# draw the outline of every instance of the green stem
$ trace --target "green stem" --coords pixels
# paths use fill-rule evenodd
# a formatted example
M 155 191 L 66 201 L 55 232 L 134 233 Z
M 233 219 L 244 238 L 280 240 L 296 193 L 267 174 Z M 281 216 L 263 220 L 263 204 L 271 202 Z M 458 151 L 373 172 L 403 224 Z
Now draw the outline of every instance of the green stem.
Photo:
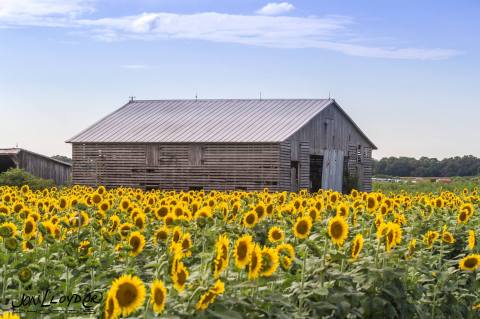
M 301 290 L 299 300 L 299 311 L 300 315 L 302 314 L 303 310 L 303 303 L 304 295 L 303 297 L 304 291 L 305 276 L 306 268 L 306 263 L 308 255 L 308 252 L 307 247 L 305 247 L 304 252 L 302 268 L 301 283 Z

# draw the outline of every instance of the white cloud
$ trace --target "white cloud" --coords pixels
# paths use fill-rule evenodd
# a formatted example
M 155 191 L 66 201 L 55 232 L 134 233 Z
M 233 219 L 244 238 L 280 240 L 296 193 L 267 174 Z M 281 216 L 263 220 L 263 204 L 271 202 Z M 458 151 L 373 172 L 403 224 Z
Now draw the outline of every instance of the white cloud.
M 0 0 L 0 26 L 48 26 L 52 27 L 71 26 L 71 20 L 82 14 L 94 11 L 92 0 Z
M 273 3 L 269 3 L 257 11 L 256 12 L 257 14 L 266 15 L 278 15 L 286 13 L 291 11 L 294 10 L 294 6 L 291 4 L 287 2 L 276 3 L 272 2 Z
M 437 48 L 400 48 L 368 43 L 359 36 L 353 35 L 352 26 L 354 22 L 352 18 L 343 16 L 305 17 L 227 14 L 212 12 L 189 14 L 161 13 L 147 13 L 136 15 L 110 18 L 90 19 L 84 18 L 88 12 L 93 11 L 92 0 L 22 0 L 0 0 L 0 28 L 23 26 L 61 27 L 71 29 L 103 41 L 115 41 L 133 39 L 151 40 L 160 39 L 185 39 L 259 46 L 277 48 L 313 48 L 330 50 L 353 56 L 398 59 L 414 59 L 427 60 L 444 59 L 460 54 L 456 50 Z

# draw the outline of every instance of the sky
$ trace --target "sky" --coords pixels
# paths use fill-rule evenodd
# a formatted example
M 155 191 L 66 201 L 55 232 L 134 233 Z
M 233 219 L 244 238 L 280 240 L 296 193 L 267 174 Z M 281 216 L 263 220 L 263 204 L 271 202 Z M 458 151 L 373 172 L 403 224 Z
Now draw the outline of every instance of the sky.
M 374 154 L 375 159 L 387 156 L 435 157 L 439 158 L 467 155 L 480 156 L 480 1 L 476 0 L 320 0 L 277 2 L 250 0 L 0 0 L 0 148 L 17 146 L 48 155 L 71 155 L 71 146 L 64 141 L 127 102 L 130 95 L 140 99 L 198 98 L 258 98 L 261 92 L 262 98 L 334 98 L 379 148 Z

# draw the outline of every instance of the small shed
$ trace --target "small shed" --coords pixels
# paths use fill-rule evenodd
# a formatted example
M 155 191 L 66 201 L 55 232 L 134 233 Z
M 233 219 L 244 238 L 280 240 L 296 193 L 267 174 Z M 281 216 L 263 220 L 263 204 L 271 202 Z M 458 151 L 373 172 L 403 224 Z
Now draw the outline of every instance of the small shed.
M 8 148 L 6 149 L 0 149 L 0 173 L 1 173 L 11 168 L 20 168 L 30 173 L 35 176 L 45 179 L 51 179 L 58 185 L 66 184 L 70 180 L 71 172 L 71 164 L 29 151 L 21 148 Z
M 259 190 L 267 188 L 273 191 L 295 191 L 307 189 L 313 192 L 321 188 L 342 191 L 353 187 L 365 191 L 371 191 L 372 161 L 372 150 L 377 148 L 334 99 L 230 99 L 196 100 L 135 100 L 128 103 L 67 141 L 72 144 L 73 166 L 73 183 L 92 186 L 103 185 L 110 187 L 127 186 L 145 189 L 204 190 Z

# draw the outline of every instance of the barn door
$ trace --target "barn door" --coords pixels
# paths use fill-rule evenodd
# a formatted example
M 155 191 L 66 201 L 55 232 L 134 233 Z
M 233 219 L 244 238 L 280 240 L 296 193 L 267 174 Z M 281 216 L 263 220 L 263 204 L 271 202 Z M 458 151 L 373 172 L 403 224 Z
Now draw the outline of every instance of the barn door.
M 322 189 L 330 189 L 341 192 L 342 190 L 343 171 L 343 167 L 344 151 L 340 150 L 325 150 L 324 153 L 323 167 L 322 182 Z
M 322 183 L 323 160 L 324 157 L 320 155 L 310 155 L 310 177 L 311 185 L 310 190 L 311 192 L 315 192 L 322 188 Z

